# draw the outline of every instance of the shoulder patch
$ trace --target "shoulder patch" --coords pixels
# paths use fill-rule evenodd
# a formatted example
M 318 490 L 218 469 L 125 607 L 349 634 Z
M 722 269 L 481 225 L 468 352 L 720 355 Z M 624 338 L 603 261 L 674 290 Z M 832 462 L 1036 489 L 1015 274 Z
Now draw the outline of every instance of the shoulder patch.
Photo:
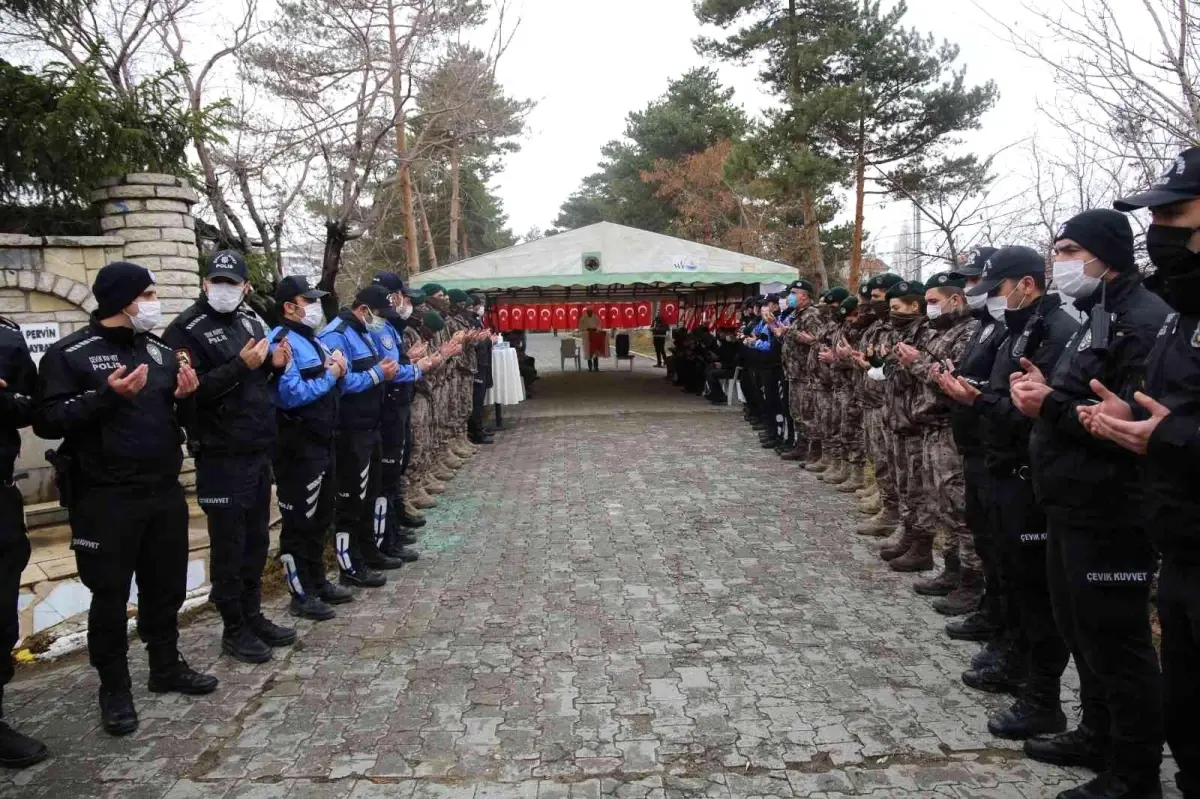
M 1092 341 L 1092 333 L 1090 327 L 1084 329 L 1077 346 L 1077 352 L 1082 352 L 1088 348 Z
M 984 343 L 990 339 L 996 328 L 995 322 L 993 322 L 984 327 L 980 334 L 979 341 L 980 343 Z
M 20 332 L 20 328 L 17 323 L 5 317 L 0 316 L 0 326 L 16 332 Z
M 148 340 L 145 347 L 147 353 L 151 358 L 156 363 L 160 366 L 164 364 L 164 358 L 158 346 Z
M 206 314 L 200 312 L 192 321 L 185 325 L 185 330 L 190 330 L 206 318 Z

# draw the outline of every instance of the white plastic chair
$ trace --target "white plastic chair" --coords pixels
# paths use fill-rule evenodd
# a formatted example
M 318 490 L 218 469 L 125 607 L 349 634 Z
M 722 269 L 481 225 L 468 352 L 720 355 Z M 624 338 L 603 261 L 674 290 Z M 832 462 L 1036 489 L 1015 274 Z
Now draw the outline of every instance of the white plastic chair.
M 568 359 L 573 359 L 575 363 L 577 371 L 581 371 L 581 354 L 578 340 L 574 338 L 565 338 L 560 341 L 560 369 L 565 372 L 565 364 Z
M 740 385 L 739 378 L 741 367 L 736 367 L 732 377 L 724 381 L 724 387 L 727 398 L 727 405 L 732 406 L 743 399 L 740 392 Z

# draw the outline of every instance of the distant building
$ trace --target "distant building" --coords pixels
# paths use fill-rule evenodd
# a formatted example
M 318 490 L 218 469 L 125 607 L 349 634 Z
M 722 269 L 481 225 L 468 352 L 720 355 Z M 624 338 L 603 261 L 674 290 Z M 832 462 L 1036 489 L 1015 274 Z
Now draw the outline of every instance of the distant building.
M 323 261 L 323 245 L 317 242 L 313 242 L 306 245 L 284 249 L 281 253 L 281 269 L 283 276 L 304 276 L 314 282 L 320 278 Z

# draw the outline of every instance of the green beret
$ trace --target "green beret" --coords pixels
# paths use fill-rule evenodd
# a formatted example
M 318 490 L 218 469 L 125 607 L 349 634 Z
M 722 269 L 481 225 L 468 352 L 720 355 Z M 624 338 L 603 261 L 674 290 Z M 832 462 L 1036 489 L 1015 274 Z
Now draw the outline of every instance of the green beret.
M 935 275 L 926 282 L 926 288 L 939 288 L 948 287 L 965 288 L 966 282 L 966 276 L 955 272 L 943 272 Z
M 423 324 L 431 331 L 435 333 L 439 332 L 445 328 L 445 323 L 441 315 L 434 311 L 430 310 L 425 313 L 422 319 Z
M 845 287 L 838 286 L 828 290 L 824 299 L 827 302 L 839 305 L 849 297 L 849 292 Z
M 860 282 L 858 293 L 860 297 L 868 298 L 871 290 L 869 278 Z
M 440 293 L 445 293 L 444 287 L 435 283 L 429 283 L 421 287 L 421 291 L 428 297 Z
M 893 273 L 883 273 L 874 276 L 869 280 L 869 285 L 872 290 L 877 289 L 883 289 L 888 290 L 898 283 L 904 280 L 902 277 Z
M 815 289 L 812 283 L 805 279 L 799 279 L 789 284 L 788 289 L 789 291 L 797 289 L 803 290 L 811 296 L 815 293 Z
M 840 316 L 845 316 L 858 309 L 859 303 L 859 299 L 856 297 L 848 297 L 840 303 L 839 312 Z
M 466 292 L 459 289 L 450 289 L 447 293 L 450 302 L 466 304 L 470 302 L 470 297 Z
M 415 306 L 424 304 L 426 300 L 426 296 L 424 292 L 419 290 L 410 290 L 407 296 L 413 305 Z
M 914 280 L 901 280 L 888 289 L 886 296 L 888 300 L 899 298 L 917 297 L 923 299 L 926 288 L 920 281 Z

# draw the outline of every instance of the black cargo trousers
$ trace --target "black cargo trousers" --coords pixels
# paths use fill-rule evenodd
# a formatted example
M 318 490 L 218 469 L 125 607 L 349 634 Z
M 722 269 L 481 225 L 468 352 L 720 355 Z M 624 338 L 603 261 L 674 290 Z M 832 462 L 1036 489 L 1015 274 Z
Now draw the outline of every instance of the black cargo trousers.
M 19 637 L 18 602 L 20 576 L 30 557 L 30 546 L 24 523 L 23 499 L 19 489 L 11 482 L 2 482 L 0 486 L 0 646 L 5 647 L 0 657 L 0 693 L 13 676 L 13 663 L 10 655 Z
M 281 424 L 274 468 L 278 506 L 281 514 L 280 557 L 290 591 L 295 595 L 320 594 L 327 584 L 324 560 L 327 537 L 333 519 L 335 492 L 334 474 L 335 460 L 334 439 L 317 440 L 300 425 Z
M 403 484 L 403 478 L 411 461 L 413 444 L 411 390 L 404 394 L 392 394 L 397 389 L 390 389 L 385 397 L 382 417 L 381 438 L 380 488 L 377 503 L 381 505 L 385 518 L 383 529 L 374 528 L 376 548 L 380 548 L 394 536 L 401 533 L 399 518 L 402 513 L 405 500 Z

